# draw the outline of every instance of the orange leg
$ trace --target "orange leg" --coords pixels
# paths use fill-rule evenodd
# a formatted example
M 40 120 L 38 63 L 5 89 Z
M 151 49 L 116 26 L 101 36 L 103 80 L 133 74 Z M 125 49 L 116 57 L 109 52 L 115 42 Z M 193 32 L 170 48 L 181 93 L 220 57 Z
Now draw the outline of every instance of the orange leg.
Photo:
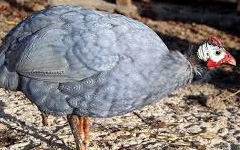
M 83 142 L 86 147 L 90 146 L 89 145 L 89 118 L 88 117 L 84 117 L 83 127 L 84 131 L 84 142 Z
M 87 117 L 81 117 L 74 115 L 68 115 L 67 117 L 73 134 L 75 139 L 76 145 L 77 150 L 86 150 L 88 149 L 89 141 L 89 118 Z

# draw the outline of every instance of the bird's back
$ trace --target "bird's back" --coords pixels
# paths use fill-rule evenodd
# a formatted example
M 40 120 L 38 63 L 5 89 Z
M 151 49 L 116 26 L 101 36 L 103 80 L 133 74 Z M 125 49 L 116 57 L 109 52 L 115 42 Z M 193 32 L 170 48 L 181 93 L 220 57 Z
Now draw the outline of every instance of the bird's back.
M 13 89 L 19 89 L 44 112 L 61 115 L 64 114 L 76 114 L 82 116 L 106 117 L 123 114 L 144 106 L 151 103 L 168 94 L 177 88 L 187 83 L 191 75 L 189 65 L 186 60 L 180 53 L 170 53 L 165 45 L 162 41 L 153 31 L 143 24 L 139 22 L 121 15 L 111 14 L 68 6 L 60 6 L 50 8 L 32 15 L 18 25 L 7 35 L 1 48 L 0 58 L 2 73 L 0 80 L 2 87 Z M 7 87 L 11 84 L 11 88 Z

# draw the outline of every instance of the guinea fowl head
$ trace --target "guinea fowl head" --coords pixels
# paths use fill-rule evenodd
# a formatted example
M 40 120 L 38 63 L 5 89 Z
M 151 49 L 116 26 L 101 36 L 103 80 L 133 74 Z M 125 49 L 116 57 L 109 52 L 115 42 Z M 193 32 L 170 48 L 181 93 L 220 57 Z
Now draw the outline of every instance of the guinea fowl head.
M 217 37 L 212 36 L 205 42 L 201 45 L 199 47 L 197 51 L 197 57 L 201 60 L 207 63 L 206 64 L 206 65 L 209 70 L 216 69 L 214 68 L 219 68 L 223 63 L 227 63 L 232 65 L 236 65 L 236 62 L 233 56 L 226 50 L 225 49 L 222 45 L 221 39 L 220 39 Z
M 212 70 L 221 67 L 222 64 L 226 63 L 232 65 L 236 66 L 236 62 L 233 56 L 223 47 L 221 39 L 217 37 L 213 36 L 211 36 L 211 37 L 200 45 L 197 50 L 195 49 L 194 51 L 193 48 L 190 52 L 190 55 L 188 55 L 189 60 L 193 67 L 198 70 L 200 67 L 201 69 L 205 68 L 208 70 Z

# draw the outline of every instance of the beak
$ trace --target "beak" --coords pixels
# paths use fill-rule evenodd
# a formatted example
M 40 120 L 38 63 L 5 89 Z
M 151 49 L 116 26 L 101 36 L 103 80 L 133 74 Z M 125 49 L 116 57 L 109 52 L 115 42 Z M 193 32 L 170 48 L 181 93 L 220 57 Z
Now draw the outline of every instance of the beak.
M 222 63 L 226 63 L 231 65 L 236 66 L 236 61 L 234 57 L 228 52 L 227 53 L 226 57 L 224 57 L 221 63 L 222 65 Z

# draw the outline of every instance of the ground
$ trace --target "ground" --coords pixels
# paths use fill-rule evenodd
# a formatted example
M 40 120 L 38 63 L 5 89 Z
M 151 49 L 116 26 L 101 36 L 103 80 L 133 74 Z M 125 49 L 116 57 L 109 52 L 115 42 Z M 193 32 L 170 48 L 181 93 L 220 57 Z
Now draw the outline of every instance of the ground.
M 133 149 L 146 150 L 196 150 L 240 150 L 240 131 L 239 86 L 239 70 L 237 66 L 233 69 L 226 67 L 227 72 L 219 71 L 209 80 L 202 82 L 194 82 L 186 87 L 178 90 L 157 103 L 134 112 L 122 116 L 104 119 L 91 118 L 90 139 L 91 137 L 90 150 L 129 150 Z M 23 150 L 34 149 L 38 150 L 47 149 L 60 149 L 69 150 L 74 149 L 74 140 L 65 117 L 49 117 L 47 126 L 43 126 L 41 115 L 36 106 L 29 101 L 21 92 L 11 92 L 0 88 L 0 150 Z M 133 17 L 143 22 L 155 30 L 171 50 L 177 49 L 183 51 L 187 49 L 191 46 L 205 39 L 210 35 L 217 35 L 222 39 L 224 44 L 239 61 L 240 39 L 239 34 L 235 34 L 231 29 L 221 29 L 204 24 L 190 22 L 190 23 L 172 20 L 168 21 L 140 17 L 135 15 Z M 28 14 L 32 13 L 29 7 L 34 5 L 34 11 L 45 7 L 45 3 L 37 3 L 29 4 L 24 9 L 15 5 L 10 7 L 6 2 L 0 0 L 0 37 L 3 38 L 8 32 L 13 27 Z

